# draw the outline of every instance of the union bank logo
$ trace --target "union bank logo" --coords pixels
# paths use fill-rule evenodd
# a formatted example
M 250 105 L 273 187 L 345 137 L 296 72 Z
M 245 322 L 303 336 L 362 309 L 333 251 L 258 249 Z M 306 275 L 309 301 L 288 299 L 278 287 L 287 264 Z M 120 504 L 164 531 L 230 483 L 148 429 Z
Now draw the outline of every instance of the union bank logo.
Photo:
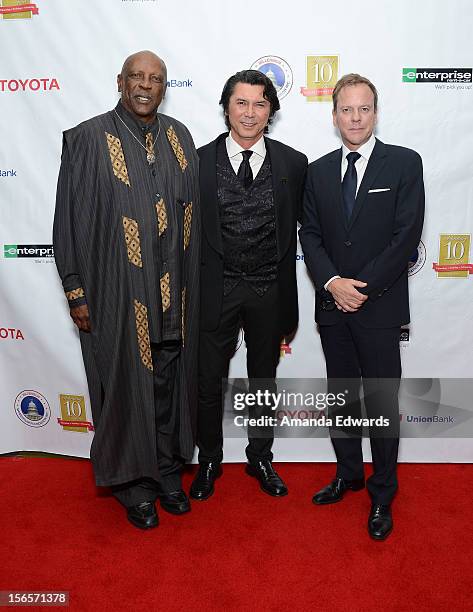
M 31 19 L 35 15 L 39 15 L 39 9 L 36 3 L 29 3 L 22 0 L 0 0 L 0 17 L 4 20 Z

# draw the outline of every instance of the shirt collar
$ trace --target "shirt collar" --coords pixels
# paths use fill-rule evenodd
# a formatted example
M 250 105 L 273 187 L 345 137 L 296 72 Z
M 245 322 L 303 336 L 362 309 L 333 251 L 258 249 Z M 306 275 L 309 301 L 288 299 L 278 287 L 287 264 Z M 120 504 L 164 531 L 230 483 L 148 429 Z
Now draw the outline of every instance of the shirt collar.
M 115 109 L 121 118 L 126 123 L 128 127 L 133 129 L 142 135 L 144 135 L 148 132 L 154 133 L 158 126 L 158 121 L 157 117 L 151 124 L 146 124 L 138 119 L 127 110 L 119 100 Z
M 227 153 L 230 159 L 241 153 L 245 149 L 235 141 L 230 132 L 226 139 L 226 143 Z M 264 158 L 266 154 L 266 149 L 264 137 L 262 136 L 258 141 L 247 150 L 250 150 L 261 157 Z
M 374 135 L 375 134 L 371 134 L 370 139 L 356 150 L 362 157 L 368 161 L 371 155 L 373 150 L 376 143 L 376 139 Z M 353 152 L 347 148 L 344 143 L 342 146 L 342 157 L 344 161 L 346 161 L 346 157 L 348 153 Z

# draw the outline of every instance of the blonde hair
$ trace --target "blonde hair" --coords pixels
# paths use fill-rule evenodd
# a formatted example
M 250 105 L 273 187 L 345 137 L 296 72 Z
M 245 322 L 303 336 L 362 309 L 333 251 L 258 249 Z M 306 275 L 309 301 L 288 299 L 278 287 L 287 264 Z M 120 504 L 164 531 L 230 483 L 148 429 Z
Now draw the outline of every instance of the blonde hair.
M 372 82 L 368 79 L 356 73 L 350 73 L 340 78 L 336 84 L 332 94 L 333 104 L 333 110 L 336 111 L 337 109 L 337 103 L 339 94 L 342 89 L 347 86 L 354 86 L 360 84 L 366 84 L 371 90 L 374 96 L 374 111 L 377 112 L 378 97 L 378 93 L 376 88 Z

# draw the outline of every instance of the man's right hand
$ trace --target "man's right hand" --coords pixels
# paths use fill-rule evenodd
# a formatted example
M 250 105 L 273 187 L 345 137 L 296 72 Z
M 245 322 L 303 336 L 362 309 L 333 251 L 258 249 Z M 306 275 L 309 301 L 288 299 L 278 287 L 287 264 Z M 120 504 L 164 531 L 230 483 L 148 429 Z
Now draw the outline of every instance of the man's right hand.
M 90 333 L 91 329 L 89 314 L 87 303 L 73 308 L 70 308 L 70 314 L 75 324 L 79 329 L 81 331 Z
M 327 289 L 333 296 L 338 309 L 344 312 L 355 312 L 361 307 L 366 300 L 369 297 L 357 291 L 356 287 L 362 288 L 367 286 L 367 283 L 355 279 L 341 278 L 336 278 L 331 281 L 327 287 Z

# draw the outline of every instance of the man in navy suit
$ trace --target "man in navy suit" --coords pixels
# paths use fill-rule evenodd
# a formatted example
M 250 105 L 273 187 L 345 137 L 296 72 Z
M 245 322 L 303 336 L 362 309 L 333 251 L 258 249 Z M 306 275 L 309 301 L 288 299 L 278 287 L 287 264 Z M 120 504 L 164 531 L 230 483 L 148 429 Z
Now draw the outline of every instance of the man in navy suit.
M 383 433 L 382 428 L 369 430 L 374 473 L 366 482 L 372 503 L 367 529 L 373 539 L 384 540 L 392 530 L 391 502 L 397 489 L 396 469 L 399 437 L 398 391 L 401 368 L 399 345 L 400 327 L 409 322 L 408 263 L 420 240 L 424 213 L 424 190 L 421 158 L 414 150 L 382 143 L 372 135 L 377 119 L 377 90 L 369 80 L 357 74 L 348 74 L 338 81 L 333 93 L 333 122 L 340 132 L 343 147 L 328 154 L 309 165 L 304 201 L 303 226 L 299 234 L 307 265 L 316 289 L 315 318 L 318 324 L 326 363 L 329 388 L 350 391 L 344 416 L 360 417 L 359 383 L 363 378 L 364 400 L 368 418 L 387 417 L 391 426 Z M 348 489 L 359 490 L 365 487 L 360 428 L 331 429 L 332 440 L 337 459 L 337 472 L 334 481 L 313 496 L 314 504 L 328 504 L 340 501 Z
M 205 500 L 213 494 L 215 480 L 220 474 L 223 454 L 222 419 L 222 378 L 227 377 L 229 362 L 235 350 L 240 327 L 244 330 L 250 391 L 256 383 L 254 379 L 269 379 L 268 385 L 272 385 L 279 359 L 281 339 L 297 328 L 298 310 L 296 270 L 297 222 L 301 215 L 303 191 L 307 162 L 306 156 L 282 143 L 264 136 L 273 117 L 280 107 L 275 87 L 267 76 L 256 70 L 243 70 L 230 77 L 225 84 L 220 101 L 228 131 L 199 149 L 200 167 L 200 186 L 204 235 L 202 244 L 198 422 L 199 470 L 189 492 L 194 499 Z M 258 429 L 253 427 L 248 430 L 247 473 L 257 479 L 263 492 L 278 497 L 287 495 L 287 487 L 272 466 L 273 431 L 269 428 Z M 253 412 L 250 408 L 250 417 L 259 417 Z

